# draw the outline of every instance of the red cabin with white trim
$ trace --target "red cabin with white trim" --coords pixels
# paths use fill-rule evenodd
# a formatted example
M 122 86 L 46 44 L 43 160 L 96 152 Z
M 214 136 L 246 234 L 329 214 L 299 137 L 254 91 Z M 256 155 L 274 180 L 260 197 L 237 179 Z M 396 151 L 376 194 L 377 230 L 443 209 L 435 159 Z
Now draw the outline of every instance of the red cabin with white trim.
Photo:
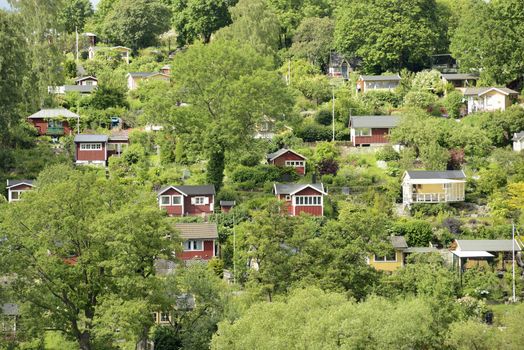
M 306 213 L 315 216 L 323 216 L 324 211 L 323 208 L 323 196 L 328 195 L 325 191 L 322 183 L 318 184 L 274 184 L 274 188 L 273 191 L 279 200 L 284 201 L 288 213 L 293 216 L 297 216 L 301 213 Z
M 18 201 L 21 199 L 23 192 L 25 192 L 33 189 L 34 185 L 34 180 L 7 180 L 7 196 L 8 202 L 13 202 Z
M 267 154 L 267 160 L 268 164 L 270 164 L 282 167 L 287 166 L 295 168 L 296 172 L 300 175 L 305 175 L 306 171 L 306 162 L 307 158 L 290 149 L 281 149 L 273 153 Z
M 169 216 L 208 215 L 214 213 L 214 205 L 215 189 L 213 185 L 203 185 L 201 186 L 167 186 L 162 188 L 157 192 L 159 205 L 160 208 L 166 210 Z
M 178 257 L 184 261 L 196 259 L 203 260 L 209 260 L 219 255 L 218 232 L 216 223 L 177 223 L 174 227 L 178 230 L 183 241 L 183 251 Z

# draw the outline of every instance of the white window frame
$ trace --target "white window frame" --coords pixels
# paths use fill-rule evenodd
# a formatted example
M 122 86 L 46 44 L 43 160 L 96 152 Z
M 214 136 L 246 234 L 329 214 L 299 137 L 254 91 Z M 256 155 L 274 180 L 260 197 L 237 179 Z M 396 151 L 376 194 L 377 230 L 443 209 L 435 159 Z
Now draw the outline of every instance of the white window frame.
M 160 206 L 171 206 L 172 201 L 171 200 L 171 196 L 167 195 L 161 195 L 159 198 L 159 202 Z M 162 202 L 162 198 L 168 198 L 168 202 L 167 204 L 163 204 Z
M 358 136 L 363 137 L 367 137 L 372 136 L 372 128 L 356 128 L 355 131 L 355 135 Z M 368 130 L 369 132 L 365 134 L 363 132 L 364 130 Z
M 305 166 L 305 162 L 304 161 L 294 160 L 286 160 L 285 162 L 285 166 L 294 167 L 303 167 Z
M 22 193 L 28 191 L 26 190 L 10 190 L 10 202 L 17 201 L 21 200 L 21 197 Z M 13 198 L 13 194 L 16 193 L 17 193 L 17 199 Z
M 99 151 L 103 149 L 102 147 L 102 143 L 80 143 L 80 150 L 83 151 Z
M 162 323 L 166 323 L 171 321 L 171 317 L 169 312 L 160 312 L 159 318 L 159 322 Z M 164 319 L 165 315 L 166 316 L 167 319 Z
M 205 201 L 206 197 L 202 196 L 198 196 L 200 197 L 194 197 L 194 205 L 205 205 Z
M 179 195 L 173 195 L 171 199 L 171 205 L 174 206 L 183 206 L 184 202 L 183 201 L 183 196 Z M 180 198 L 180 202 L 179 204 L 175 204 L 175 198 Z
M 323 197 L 320 195 L 309 195 L 305 196 L 294 196 L 294 198 L 293 202 L 295 206 L 323 206 Z
M 395 250 L 394 255 L 394 260 L 389 260 L 387 259 L 387 255 L 381 256 L 377 256 L 375 253 L 373 258 L 375 262 L 381 262 L 379 263 L 390 262 L 397 262 L 397 253 Z
M 195 239 L 191 239 L 183 242 L 183 247 L 184 251 L 204 251 L 204 241 L 202 240 Z M 201 246 L 200 249 L 197 248 L 197 244 L 199 241 Z M 186 244 L 186 243 L 188 243 L 187 247 Z

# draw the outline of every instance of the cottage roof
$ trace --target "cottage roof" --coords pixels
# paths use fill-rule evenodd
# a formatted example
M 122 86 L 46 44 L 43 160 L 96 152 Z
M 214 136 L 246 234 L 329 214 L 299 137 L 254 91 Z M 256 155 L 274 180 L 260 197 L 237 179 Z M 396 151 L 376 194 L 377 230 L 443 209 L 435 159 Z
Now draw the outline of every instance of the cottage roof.
M 279 157 L 288 152 L 290 152 L 306 160 L 307 158 L 290 149 L 282 148 L 275 152 L 268 154 L 267 153 L 267 157 L 268 161 L 271 161 Z
M 408 246 L 404 236 L 390 236 L 389 238 L 393 247 L 396 249 L 404 249 L 408 248 Z
M 2 314 L 9 316 L 15 316 L 19 315 L 18 305 L 13 303 L 6 303 L 1 305 L 1 310 Z
M 80 82 L 86 80 L 93 80 L 98 81 L 98 79 L 96 77 L 92 76 L 82 76 L 84 77 L 80 77 L 75 80 L 75 82 Z
M 524 131 L 520 131 L 522 132 L 516 133 L 515 132 L 512 140 L 514 141 L 518 141 L 523 139 L 524 137 Z
M 74 118 L 76 119 L 81 117 L 77 114 L 72 112 L 64 108 L 50 108 L 48 109 L 42 109 L 39 111 L 29 116 L 28 119 L 43 119 L 62 118 L 60 117 L 67 118 Z
M 236 201 L 220 201 L 220 206 L 228 207 L 232 207 L 236 205 Z
M 74 141 L 75 142 L 106 142 L 108 141 L 108 137 L 107 135 L 95 134 L 79 134 L 75 136 Z
M 367 81 L 400 81 L 401 79 L 400 75 L 396 74 L 397 75 L 362 75 L 360 76 L 360 80 Z
M 518 92 L 508 88 L 492 87 L 474 87 L 472 88 L 466 88 L 464 92 L 465 97 L 466 96 L 472 96 L 476 95 L 481 96 L 493 90 L 497 91 L 505 95 L 512 95 L 517 94 L 518 96 Z
M 427 180 L 434 179 L 464 179 L 467 177 L 462 170 L 433 171 L 415 170 L 410 170 L 405 173 L 412 179 L 429 179 Z
M 400 121 L 400 117 L 396 116 L 354 116 L 350 118 L 351 128 L 392 128 L 397 126 Z
M 461 251 L 476 251 L 499 252 L 505 252 L 513 250 L 513 242 L 510 238 L 506 240 L 456 240 L 457 246 L 456 250 Z M 514 245 L 516 251 L 521 251 L 521 248 L 516 240 Z
M 72 92 L 89 93 L 93 92 L 98 87 L 95 85 L 64 85 L 64 92 Z
M 34 186 L 34 180 L 23 179 L 17 180 L 12 180 L 8 179 L 7 182 L 7 189 L 20 185 L 24 184 L 32 187 Z
M 448 74 L 441 74 L 442 78 L 443 78 L 449 81 L 458 80 L 478 80 L 479 78 L 477 75 L 468 73 L 452 73 Z
M 181 237 L 185 239 L 218 239 L 218 234 L 217 225 L 214 223 L 175 223 L 175 228 L 180 231 Z
M 171 188 L 176 190 L 180 192 L 185 196 L 190 195 L 215 195 L 215 189 L 214 185 L 182 185 L 180 186 L 165 186 L 161 188 L 157 193 L 159 195 L 163 193 L 167 190 Z
M 159 75 L 169 78 L 169 75 L 159 72 L 129 72 L 128 75 L 134 78 L 147 78 Z
M 324 187 L 322 183 L 316 183 L 314 184 L 274 184 L 274 193 L 277 195 L 283 194 L 284 195 L 292 195 L 305 189 L 309 187 L 319 192 L 324 195 L 328 194 L 324 191 Z

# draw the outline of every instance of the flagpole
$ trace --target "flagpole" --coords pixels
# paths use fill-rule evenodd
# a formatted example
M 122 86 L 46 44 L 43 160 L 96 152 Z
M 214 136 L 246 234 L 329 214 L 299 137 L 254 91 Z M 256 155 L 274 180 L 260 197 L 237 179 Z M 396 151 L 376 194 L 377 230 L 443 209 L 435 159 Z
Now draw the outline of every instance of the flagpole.
M 512 223 L 512 260 L 513 258 L 512 265 L 512 295 L 513 303 L 517 302 L 516 301 L 516 294 L 515 275 L 515 226 L 513 222 Z

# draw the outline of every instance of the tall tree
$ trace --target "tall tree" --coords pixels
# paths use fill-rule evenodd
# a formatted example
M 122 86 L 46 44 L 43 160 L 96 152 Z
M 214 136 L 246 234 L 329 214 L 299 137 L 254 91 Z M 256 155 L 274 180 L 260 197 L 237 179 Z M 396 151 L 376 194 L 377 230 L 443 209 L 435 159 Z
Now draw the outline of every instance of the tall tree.
M 63 5 L 61 13 L 61 19 L 63 23 L 64 28 L 68 33 L 72 33 L 76 31 L 82 32 L 85 24 L 89 17 L 93 15 L 93 10 L 91 2 L 88 0 L 70 0 Z
M 135 186 L 125 186 L 98 176 L 95 172 L 74 170 L 66 166 L 56 166 L 43 171 L 38 178 L 38 187 L 33 191 L 27 193 L 23 200 L 13 205 L 3 204 L 0 210 L 2 235 L 6 238 L 1 246 L 0 262 L 3 274 L 16 276 L 10 286 L 17 301 L 25 307 L 23 317 L 27 324 L 60 331 L 77 341 L 81 350 L 92 350 L 98 342 L 108 344 L 123 338 L 135 342 L 143 336 L 151 322 L 149 315 L 151 307 L 148 302 L 156 290 L 154 259 L 161 257 L 170 259 L 174 248 L 173 241 L 164 238 L 170 235 L 175 238 L 176 234 L 156 205 L 154 196 L 148 190 Z M 115 333 L 121 324 L 127 324 L 120 334 Z
M 217 30 L 231 23 L 231 17 L 228 8 L 237 2 L 234 0 L 172 0 L 173 16 L 173 25 L 178 35 L 177 40 L 180 45 L 191 43 L 196 39 L 200 39 L 205 43 L 209 42 L 213 33 Z
M 103 32 L 110 40 L 116 44 L 125 45 L 135 50 L 153 45 L 157 42 L 157 36 L 169 29 L 171 14 L 169 7 L 165 5 L 159 0 L 137 0 L 133 1 L 121 0 L 112 6 L 103 23 Z
M 403 68 L 418 70 L 429 65 L 429 58 L 437 49 L 442 37 L 445 33 L 445 29 L 437 15 L 437 8 L 435 0 L 365 0 L 363 1 L 352 1 L 346 6 L 338 8 L 335 35 L 335 45 L 337 50 L 349 57 L 362 58 L 364 71 L 370 73 L 381 73 L 387 71 L 399 71 Z
M 325 69 L 329 61 L 330 52 L 333 47 L 334 25 L 334 21 L 327 17 L 322 18 L 305 18 L 297 28 L 293 37 L 293 42 L 290 51 L 296 58 L 302 58 L 306 59 L 311 63 L 317 65 L 320 69 Z

